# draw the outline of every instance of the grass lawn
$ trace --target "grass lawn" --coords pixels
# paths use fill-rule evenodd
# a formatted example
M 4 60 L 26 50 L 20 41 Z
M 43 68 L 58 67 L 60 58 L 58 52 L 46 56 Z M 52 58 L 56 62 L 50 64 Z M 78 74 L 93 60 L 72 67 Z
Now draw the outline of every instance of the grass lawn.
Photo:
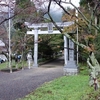
M 8 65 L 9 67 L 9 62 L 7 61 L 5 62 L 0 64 L 0 70 L 7 69 L 9 69 Z M 23 61 L 23 64 L 22 62 L 18 62 L 17 64 L 18 68 L 22 68 L 23 65 L 24 67 L 28 66 L 27 61 Z M 14 60 L 13 60 L 11 64 L 13 69 L 16 68 L 16 64 Z
M 92 86 L 91 88 L 88 84 L 89 80 L 88 72 L 86 66 L 87 65 L 82 65 L 82 67 L 80 69 L 80 73 L 79 75 L 71 76 L 64 76 L 49 82 L 45 83 L 40 87 L 38 88 L 33 92 L 27 95 L 23 98 L 17 100 L 100 100 L 98 95 L 100 94 L 100 90 L 96 91 L 95 92 Z
M 84 96 L 87 96 L 85 95 L 89 93 L 93 90 L 88 86 L 88 76 L 78 75 L 76 76 L 65 76 L 54 80 L 44 84 L 39 88 L 35 91 L 31 93 L 25 97 L 21 99 L 18 100 L 83 100 Z
M 5 63 L 0 63 L 0 70 L 3 69 L 7 68 L 8 64 L 8 62 L 3 62 Z

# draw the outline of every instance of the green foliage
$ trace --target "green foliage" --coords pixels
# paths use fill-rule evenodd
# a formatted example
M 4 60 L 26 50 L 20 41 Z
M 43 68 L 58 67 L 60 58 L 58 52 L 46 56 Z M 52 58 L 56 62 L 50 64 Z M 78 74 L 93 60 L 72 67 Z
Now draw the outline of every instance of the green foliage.
M 88 9 L 92 8 L 91 10 L 93 9 L 94 16 L 95 15 L 97 15 L 99 18 L 100 14 L 100 11 L 99 13 L 100 8 L 100 4 L 99 6 L 100 1 L 98 0 L 80 0 L 80 5 Z M 90 7 L 91 8 L 89 8 L 89 7 Z M 91 11 L 91 12 L 92 12 L 93 11 Z
M 39 55 L 43 57 L 45 57 L 49 56 L 49 57 L 53 55 L 53 53 L 56 53 L 60 51 L 61 49 L 62 51 L 63 44 L 63 40 L 62 35 L 39 35 L 39 42 L 38 49 L 39 47 L 38 51 L 39 49 Z
M 85 5 L 87 2 L 87 0 L 80 0 L 80 5 Z
M 21 59 L 21 61 L 16 63 L 13 59 L 12 61 L 12 65 L 11 63 L 12 67 L 12 68 L 16 68 L 16 64 L 18 68 L 18 69 L 27 67 L 28 65 L 27 61 L 22 61 Z
M 17 0 L 16 2 L 18 6 L 19 4 L 19 7 L 23 8 L 24 7 L 29 4 L 30 4 L 30 1 L 28 0 Z
M 18 30 L 21 29 L 19 30 L 25 29 L 25 25 L 21 22 L 18 22 L 14 24 L 14 28 L 17 30 Z
M 94 4 L 99 0 L 80 0 L 80 5 L 84 5 L 83 6 L 89 3 L 90 3 L 90 4 L 93 8 Z
M 44 58 L 48 57 L 46 56 L 51 57 L 49 56 L 53 55 L 53 51 L 50 45 L 49 46 L 50 39 L 51 41 L 51 36 L 49 35 L 39 35 L 39 43 L 38 47 L 39 55 Z
M 100 89 L 96 90 L 98 91 L 92 91 L 82 98 L 82 100 L 99 100 L 100 98 Z
M 95 53 L 98 60 L 100 62 L 99 58 L 100 60 L 100 34 L 98 34 L 94 41 L 95 45 L 96 51 Z
M 7 68 L 8 64 L 8 62 L 4 62 L 6 63 L 1 63 L 0 66 L 0 70 L 3 69 Z
M 86 63 L 82 62 L 84 63 L 79 63 L 78 67 L 79 65 L 78 70 L 79 68 L 79 74 L 84 75 L 89 75 L 89 69 Z
M 88 57 L 88 53 L 86 51 L 79 47 L 79 62 L 82 63 L 86 62 Z
M 17 0 L 17 5 L 16 6 L 15 13 L 19 13 L 14 17 L 15 19 L 14 18 L 15 23 L 20 21 L 24 20 L 25 23 L 25 21 L 28 22 L 35 23 L 39 22 L 39 23 L 43 21 L 44 20 L 43 16 L 43 12 L 42 11 L 38 11 L 37 13 L 37 10 L 34 4 L 34 2 L 32 2 L 29 0 Z
M 16 61 L 12 60 L 11 64 L 13 69 L 14 68 L 16 67 L 16 63 L 18 67 L 18 68 L 22 68 L 22 66 L 23 68 L 22 63 L 24 63 L 24 67 L 28 66 L 27 62 L 25 61 L 17 63 L 14 62 Z M 0 70 L 7 69 L 8 69 L 8 66 L 9 62 L 7 61 L 5 62 L 0 64 Z
M 57 52 L 63 49 L 63 35 L 62 34 L 58 35 L 59 34 L 55 35 L 57 34 L 53 35 L 52 36 L 51 40 L 49 44 L 50 45 L 52 46 L 54 51 Z

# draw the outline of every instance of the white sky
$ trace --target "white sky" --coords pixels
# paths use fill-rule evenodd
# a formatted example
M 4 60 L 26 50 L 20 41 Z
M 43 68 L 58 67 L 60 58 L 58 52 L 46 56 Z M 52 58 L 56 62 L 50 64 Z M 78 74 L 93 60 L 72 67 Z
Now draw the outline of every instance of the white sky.
M 52 2 L 51 6 L 49 7 L 51 8 L 50 11 L 51 15 L 54 19 L 56 21 L 60 21 L 62 16 L 62 12 L 63 12 L 62 8 L 57 5 L 57 4 Z M 79 1 L 81 0 L 71 0 L 71 1 L 73 4 L 74 5 L 77 7 L 79 7 Z M 48 3 L 46 1 L 45 4 L 42 5 L 43 8 L 42 9 L 46 11 L 47 11 L 48 7 L 47 9 Z M 64 3 L 62 4 L 67 10 L 67 7 L 74 8 L 69 4 Z M 68 0 L 62 0 L 68 2 L 70 1 Z M 38 6 L 37 5 L 37 7 L 38 7 Z
M 41 9 L 42 8 L 46 8 L 48 4 L 48 0 L 46 1 L 47 0 L 32 0 L 35 2 L 36 8 Z M 79 7 L 79 4 L 80 0 L 71 0 L 71 1 L 75 6 Z M 53 6 L 53 10 L 54 8 L 60 8 L 58 6 L 53 3 L 52 2 L 51 9 Z M 67 4 L 63 3 L 62 5 L 66 7 L 67 9 L 67 7 L 71 7 L 71 8 L 73 7 L 69 4 Z M 69 0 L 63 0 L 61 1 L 68 2 L 69 2 Z M 40 1 L 40 5 L 38 2 Z M 57 7 L 55 7 L 55 6 L 56 6 Z
M 80 0 L 71 0 L 71 1 L 75 6 L 79 7 L 79 4 Z M 65 0 L 68 1 L 70 0 Z
M 52 3 L 51 7 L 51 11 L 56 11 L 56 13 L 59 12 L 57 13 L 62 12 L 62 10 L 56 3 L 56 5 Z M 77 7 L 79 7 L 79 4 L 80 0 L 71 0 L 72 3 Z M 69 7 L 72 8 L 74 7 L 69 4 L 62 3 L 64 4 L 62 4 L 65 8 Z M 70 1 L 68 0 L 62 0 L 68 2 Z M 47 4 L 46 2 L 46 4 L 45 7 Z
M 8 8 L 10 8 L 10 10 L 14 8 L 15 6 L 15 0 L 0 0 L 0 12 L 8 12 Z

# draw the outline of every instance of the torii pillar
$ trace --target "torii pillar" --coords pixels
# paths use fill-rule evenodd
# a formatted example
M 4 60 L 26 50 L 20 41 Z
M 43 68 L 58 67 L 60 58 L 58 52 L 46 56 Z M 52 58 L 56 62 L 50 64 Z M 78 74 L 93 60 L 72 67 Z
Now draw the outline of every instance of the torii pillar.
M 77 65 L 74 59 L 74 43 L 69 39 L 65 36 L 64 37 L 64 58 L 65 62 L 64 69 L 64 75 L 77 75 L 78 71 Z
M 34 62 L 33 67 L 38 67 L 38 27 L 35 27 L 34 30 L 35 33 L 34 38 Z

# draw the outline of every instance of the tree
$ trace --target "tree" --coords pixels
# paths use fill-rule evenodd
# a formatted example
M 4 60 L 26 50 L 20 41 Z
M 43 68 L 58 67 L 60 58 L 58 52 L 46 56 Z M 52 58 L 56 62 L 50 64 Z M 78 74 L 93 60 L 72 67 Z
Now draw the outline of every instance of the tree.
M 91 67 L 90 80 L 92 80 L 92 84 L 95 88 L 95 89 L 99 88 L 99 85 L 97 77 L 100 71 L 100 66 L 94 55 L 94 54 L 96 50 L 94 50 L 94 40 L 97 35 L 96 32 L 99 34 L 100 33 L 100 29 L 99 25 L 100 23 L 96 24 L 95 25 L 95 20 L 94 20 L 99 8 L 99 4 L 100 2 L 97 0 L 96 1 L 95 3 L 94 1 L 92 6 L 92 2 L 89 0 L 87 1 L 88 3 L 87 2 L 88 6 L 88 12 L 90 15 L 89 19 L 86 15 L 85 17 L 85 15 L 81 10 L 81 9 L 75 6 L 71 1 L 72 0 L 70 0 L 67 2 L 68 1 L 58 0 L 50 0 L 48 6 L 48 12 L 47 12 L 51 20 L 59 31 L 63 34 L 68 38 L 70 39 L 76 44 L 85 50 L 89 56 L 89 59 L 88 57 L 87 62 L 89 66 L 90 69 Z M 72 28 L 69 27 L 64 29 L 65 30 L 62 30 L 57 26 L 52 17 L 50 14 L 50 10 L 51 4 L 53 2 L 61 7 L 66 14 L 68 15 L 70 20 L 68 21 L 74 21 L 75 23 L 75 24 L 71 26 Z M 85 39 L 86 37 L 86 43 L 84 44 L 76 41 L 75 36 L 74 38 L 71 34 L 70 36 L 70 30 L 71 32 L 73 27 L 75 29 L 76 28 L 78 27 L 82 30 L 79 32 L 85 32 L 86 36 Z M 63 5 L 62 7 L 62 3 L 67 4 L 65 5 L 69 4 L 73 6 L 75 10 L 76 11 L 77 11 L 79 16 L 76 16 L 76 14 L 73 14 L 70 12 L 65 8 L 64 7 Z M 82 23 L 85 25 L 80 24 Z M 90 66 L 92 65 L 92 67 Z M 87 27 L 84 27 L 85 26 Z M 91 65 L 90 64 L 91 62 Z M 92 73 L 94 74 L 91 74 Z
M 16 30 L 12 37 L 12 53 L 16 55 L 21 55 L 22 59 L 22 69 L 24 67 L 23 60 L 24 62 L 26 51 L 26 28 L 23 23 L 19 22 L 14 25 L 14 26 Z
M 15 0 L 7 0 L 9 1 L 0 0 L 0 14 L 4 17 L 0 18 L 3 20 L 0 20 L 0 26 L 1 24 L 4 25 L 5 29 L 5 30 L 7 33 L 6 35 L 8 36 L 8 20 L 14 21 L 13 22 L 14 27 L 13 30 L 14 28 L 13 34 L 11 34 L 12 52 L 14 53 L 16 53 L 12 51 L 17 51 L 18 48 L 20 52 L 22 50 L 24 50 L 20 48 L 24 48 L 25 47 L 21 44 L 25 44 L 24 41 L 25 43 L 25 38 L 26 30 L 25 32 L 24 22 L 27 21 L 33 23 L 33 22 L 36 23 L 43 20 L 43 18 L 39 16 L 43 16 L 42 15 L 41 11 L 37 12 L 35 7 L 34 3 L 30 3 L 32 2 L 28 0 L 16 0 L 16 2 L 13 1 Z M 8 40 L 6 44 L 7 48 L 8 53 L 9 52 L 8 47 L 9 47 Z M 16 40 L 15 37 L 16 39 L 17 37 L 18 41 L 14 41 Z M 11 33 L 12 33 L 12 27 L 11 29 Z M 10 16 L 8 16 L 9 14 L 10 12 Z M 6 41 L 8 39 L 7 37 Z M 27 51 L 28 50 L 24 49 L 25 50 Z M 7 10 L 6 12 L 4 11 Z
M 95 5 L 95 11 L 94 12 L 95 16 L 94 20 L 95 18 L 95 24 L 98 26 L 100 26 L 100 11 L 99 13 L 100 7 L 100 2 L 97 0 L 93 0 L 89 1 L 90 3 L 91 9 L 93 9 Z M 97 34 L 97 35 L 94 41 L 96 50 L 95 54 L 98 60 L 99 59 L 100 59 L 99 55 L 100 56 L 99 50 L 100 51 L 99 47 L 100 48 L 98 39 L 99 41 L 100 38 L 100 34 L 97 33 L 97 30 L 95 30 L 95 34 Z M 81 6 L 83 6 L 87 11 L 88 7 L 87 9 L 87 2 L 88 4 L 87 0 L 81 0 L 80 2 Z
M 51 35 L 46 34 L 48 35 L 40 35 L 39 38 L 39 53 L 40 57 L 49 58 L 49 60 L 52 56 L 53 58 L 53 54 L 57 54 L 60 50 L 62 50 L 63 41 L 61 33 L 60 35 L 53 34 Z

